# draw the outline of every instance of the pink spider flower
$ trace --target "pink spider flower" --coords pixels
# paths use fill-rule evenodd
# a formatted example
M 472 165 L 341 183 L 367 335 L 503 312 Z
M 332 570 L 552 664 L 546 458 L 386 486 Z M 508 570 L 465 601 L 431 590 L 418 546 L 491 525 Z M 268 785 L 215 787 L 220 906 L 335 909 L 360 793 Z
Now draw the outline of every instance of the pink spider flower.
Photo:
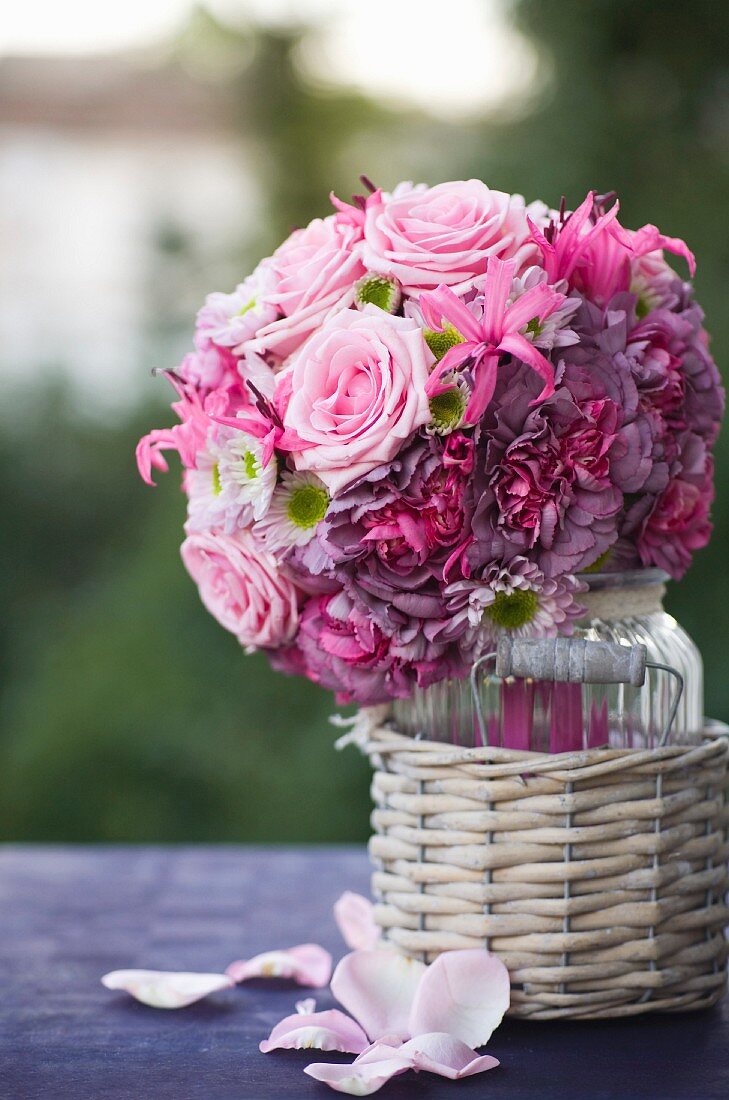
M 152 475 L 153 468 L 166 473 L 170 469 L 162 452 L 166 450 L 176 450 L 184 468 L 195 468 L 197 454 L 204 446 L 211 421 L 206 403 L 212 398 L 211 406 L 215 408 L 216 402 L 212 394 L 204 404 L 195 388 L 187 384 L 171 371 L 163 372 L 179 395 L 180 400 L 171 404 L 181 422 L 173 427 L 152 430 L 140 440 L 136 449 L 136 460 L 141 477 L 149 485 L 155 485 Z
M 353 195 L 351 204 L 345 202 L 337 197 L 332 190 L 329 196 L 331 202 L 337 211 L 335 218 L 339 224 L 352 226 L 362 235 L 364 230 L 366 210 L 369 204 L 375 204 L 379 202 L 382 194 L 381 190 L 374 185 L 366 175 L 360 175 L 360 180 L 367 193 L 366 195 L 358 194 Z
M 263 441 L 263 447 L 261 460 L 263 467 L 267 467 L 276 449 L 290 453 L 303 450 L 311 445 L 300 438 L 295 431 L 284 426 L 283 417 L 291 395 L 291 373 L 282 376 L 272 401 L 265 397 L 251 380 L 247 380 L 247 385 L 253 396 L 253 403 L 245 405 L 238 409 L 235 416 L 216 415 L 211 418 L 217 423 L 243 431 Z
M 554 394 L 554 366 L 521 331 L 530 323 L 539 326 L 566 301 L 565 296 L 543 283 L 535 286 L 507 305 L 517 264 L 490 257 L 484 287 L 483 317 L 479 320 L 451 289 L 444 285 L 421 295 L 420 304 L 426 323 L 439 332 L 446 331 L 445 325 L 454 328 L 462 340 L 448 350 L 433 370 L 426 385 L 426 392 L 431 398 L 450 389 L 446 376 L 470 363 L 473 374 L 473 385 L 464 416 L 464 422 L 470 424 L 478 422 L 493 397 L 499 360 L 504 355 L 511 355 L 529 365 L 546 383 L 535 404 Z
M 665 236 L 655 226 L 648 224 L 633 233 L 624 229 L 617 220 L 619 205 L 617 199 L 608 211 L 602 207 L 606 197 L 599 198 L 591 190 L 577 209 L 566 216 L 563 203 L 558 214 L 543 231 L 527 217 L 532 237 L 542 254 L 542 263 L 551 284 L 563 279 L 584 291 L 591 300 L 605 305 L 614 294 L 630 289 L 631 261 L 663 248 L 685 258 L 692 276 L 695 271 L 695 258 L 682 239 Z

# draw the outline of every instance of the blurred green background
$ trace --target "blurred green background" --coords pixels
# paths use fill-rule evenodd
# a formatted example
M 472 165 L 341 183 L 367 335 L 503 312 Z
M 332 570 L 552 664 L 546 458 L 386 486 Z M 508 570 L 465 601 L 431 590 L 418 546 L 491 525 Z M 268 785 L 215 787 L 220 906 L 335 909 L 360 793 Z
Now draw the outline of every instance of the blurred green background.
M 177 840 L 344 841 L 363 839 L 368 831 L 368 768 L 355 750 L 333 752 L 332 698 L 308 683 L 280 678 L 258 657 L 244 657 L 236 642 L 205 613 L 178 557 L 184 508 L 176 470 L 151 491 L 137 477 L 132 453 L 138 436 L 171 420 L 166 383 L 149 379 L 151 366 L 174 366 L 189 341 L 194 311 L 209 289 L 229 289 L 294 226 L 327 211 L 327 191 L 351 195 L 361 171 L 386 188 L 401 179 L 482 178 L 495 187 L 574 206 L 590 187 L 620 192 L 624 225 L 651 223 L 687 240 L 700 259 L 696 286 L 722 370 L 729 350 L 729 67 L 729 6 L 709 0 L 530 0 L 482 5 L 452 0 L 437 21 L 426 3 L 402 4 L 417 31 L 409 42 L 403 15 L 391 26 L 381 5 L 366 5 L 379 30 L 401 35 L 403 89 L 398 95 L 398 75 L 354 29 L 337 31 L 327 5 L 289 3 L 274 21 L 246 3 L 187 11 L 177 31 L 105 56 L 8 49 L 0 62 L 0 292 L 0 359 L 6 384 L 0 419 L 0 662 L 0 832 L 4 839 L 107 841 Z M 671 585 L 668 606 L 699 643 L 706 662 L 708 713 L 729 720 L 729 567 L 729 433 L 718 445 L 714 541 L 680 585 Z M 464 49 L 470 40 L 485 43 L 482 57 Z M 450 99 L 448 69 L 458 72 Z M 501 36 L 489 42 L 489 19 Z

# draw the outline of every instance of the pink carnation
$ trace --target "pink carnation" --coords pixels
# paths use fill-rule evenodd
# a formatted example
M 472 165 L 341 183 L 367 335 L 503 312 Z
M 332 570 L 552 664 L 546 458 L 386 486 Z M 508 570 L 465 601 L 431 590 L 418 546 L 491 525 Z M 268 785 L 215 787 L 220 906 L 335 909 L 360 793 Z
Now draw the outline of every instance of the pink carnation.
M 189 534 L 181 548 L 183 562 L 199 589 L 201 599 L 208 611 L 250 651 L 260 648 L 275 648 L 291 641 L 298 627 L 298 593 L 295 586 L 279 568 L 274 558 L 264 550 L 248 531 L 242 530 L 231 537 L 216 531 Z
M 698 484 L 680 477 L 672 479 L 656 500 L 643 525 L 637 539 L 637 546 L 642 564 L 646 566 L 654 565 L 664 569 L 676 580 L 682 577 L 691 563 L 693 553 L 708 543 L 712 529 L 709 513 L 714 494 L 712 462 L 707 456 L 705 477 L 702 483 Z
M 329 320 L 302 348 L 291 365 L 291 396 L 283 423 L 309 446 L 294 455 L 296 469 L 315 471 L 334 496 L 359 477 L 392 459 L 419 427 L 431 420 L 425 388 L 432 356 L 425 345 L 420 327 L 410 318 L 390 316 L 372 305 L 361 311 L 345 309 Z
M 391 196 L 377 192 L 368 200 L 365 220 L 363 259 L 368 270 L 399 279 L 405 293 L 417 296 L 419 292 L 444 284 L 461 293 L 471 288 L 477 279 L 485 275 L 488 257 L 515 258 L 519 271 L 537 252 L 531 241 L 523 198 L 490 189 L 479 180 L 442 183 L 431 188 L 402 183 Z
M 375 621 L 367 608 L 360 605 L 343 592 L 311 597 L 304 608 L 298 641 L 306 664 L 307 674 L 312 681 L 337 692 L 337 701 L 344 703 L 355 701 L 369 705 L 395 697 L 407 697 L 416 684 L 427 685 L 442 675 L 448 675 L 452 670 L 450 662 L 440 659 L 444 646 L 429 646 L 421 634 L 419 642 L 406 642 L 397 634 L 391 636 Z
M 251 345 L 255 350 L 272 353 L 282 360 L 297 350 L 307 337 L 322 324 L 332 311 L 350 304 L 354 299 L 353 285 L 364 274 L 359 245 L 360 232 L 357 227 L 346 223 L 334 214 L 324 219 L 315 219 L 306 228 L 297 230 L 278 248 L 269 262 L 267 271 L 273 279 L 273 289 L 268 289 L 264 299 L 265 305 L 276 308 L 279 317 L 258 330 L 255 340 Z

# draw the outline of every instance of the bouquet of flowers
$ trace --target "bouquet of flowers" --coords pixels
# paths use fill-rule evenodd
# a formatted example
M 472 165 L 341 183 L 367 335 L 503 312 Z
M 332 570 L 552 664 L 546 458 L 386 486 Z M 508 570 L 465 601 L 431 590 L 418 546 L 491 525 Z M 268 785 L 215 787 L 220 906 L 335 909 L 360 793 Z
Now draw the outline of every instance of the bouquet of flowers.
M 207 608 L 249 651 L 264 649 L 275 666 L 335 690 L 340 701 L 382 702 L 449 677 L 462 677 L 504 630 L 537 637 L 569 632 L 580 611 L 581 571 L 658 566 L 677 579 L 709 537 L 713 487 L 712 450 L 724 406 L 720 381 L 691 286 L 668 265 L 665 252 L 683 258 L 693 276 L 695 259 L 684 242 L 647 225 L 633 232 L 619 223 L 617 200 L 590 192 L 573 213 L 493 190 L 477 180 L 428 186 L 403 183 L 387 194 L 362 178 L 368 193 L 347 204 L 332 196 L 334 213 L 297 230 L 229 294 L 211 293 L 197 316 L 193 350 L 168 377 L 177 392 L 177 426 L 151 431 L 138 445 L 139 472 L 152 484 L 152 469 L 168 470 L 164 450 L 179 453 L 189 508 L 181 554 Z

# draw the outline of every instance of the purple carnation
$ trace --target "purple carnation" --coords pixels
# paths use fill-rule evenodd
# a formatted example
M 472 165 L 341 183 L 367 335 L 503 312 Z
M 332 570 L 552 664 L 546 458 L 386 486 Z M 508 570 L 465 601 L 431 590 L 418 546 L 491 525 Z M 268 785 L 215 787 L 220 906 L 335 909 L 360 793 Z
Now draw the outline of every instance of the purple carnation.
M 470 507 L 468 476 L 473 468 L 473 440 L 459 432 L 444 439 L 439 437 L 419 438 L 392 463 L 377 468 L 332 501 L 319 533 L 321 546 L 335 566 L 371 557 L 386 577 L 405 577 L 413 571 L 424 571 L 423 575 L 435 575 L 462 535 Z
M 418 438 L 391 464 L 377 468 L 332 502 L 318 533 L 318 545 L 329 565 L 329 574 L 358 602 L 368 608 L 384 630 L 417 634 L 424 621 L 443 617 L 442 587 L 445 564 L 468 536 L 471 510 L 471 483 L 474 460 L 474 440 L 459 431 L 447 437 Z
M 325 687 L 336 690 L 338 702 L 379 703 L 394 697 L 408 697 L 416 685 L 424 687 L 448 675 L 463 675 L 465 671 L 454 658 L 445 656 L 445 645 L 432 645 L 423 637 L 401 632 L 390 635 L 383 630 L 367 609 L 344 592 L 310 598 L 303 611 L 298 641 L 309 678 Z
M 589 385 L 589 372 L 578 363 L 573 372 L 566 368 L 554 396 L 532 408 L 538 385 L 533 382 L 528 368 L 504 368 L 501 392 L 497 392 L 493 422 L 484 433 L 488 439 L 485 460 L 476 479 L 480 494 L 473 518 L 473 531 L 478 541 L 468 554 L 473 568 L 487 561 L 528 553 L 547 577 L 577 571 L 593 563 L 617 538 L 617 522 L 624 498 L 611 468 L 611 450 L 628 484 L 642 477 L 648 467 L 641 460 L 648 445 L 622 435 L 623 414 L 616 398 L 605 395 L 604 379 L 611 369 L 606 356 L 594 386 Z
M 624 564 L 639 564 L 631 556 L 631 548 L 635 547 L 640 565 L 661 567 L 675 579 L 680 579 L 689 567 L 693 553 L 707 544 L 712 530 L 709 514 L 714 495 L 713 476 L 713 460 L 700 436 L 687 432 L 679 439 L 674 473 L 661 493 L 644 495 L 627 512 L 620 540 Z

